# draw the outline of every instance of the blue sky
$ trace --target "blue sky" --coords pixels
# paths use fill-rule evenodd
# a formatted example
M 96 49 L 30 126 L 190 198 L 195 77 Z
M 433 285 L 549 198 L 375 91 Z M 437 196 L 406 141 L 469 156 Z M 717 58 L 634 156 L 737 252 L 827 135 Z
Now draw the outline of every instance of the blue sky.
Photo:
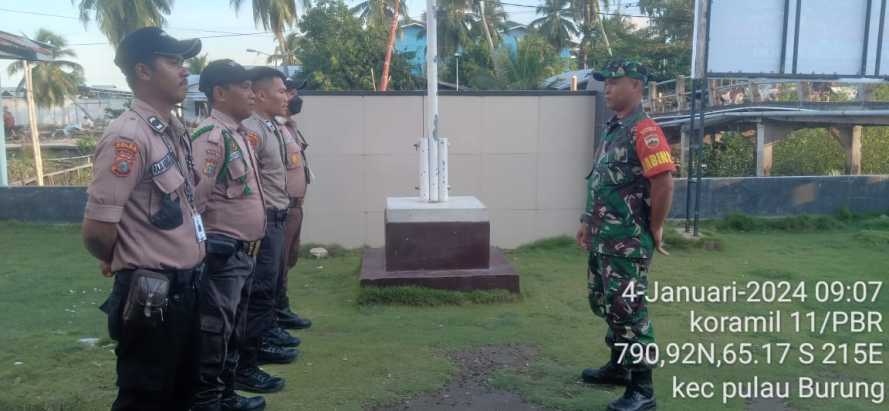
M 126 89 L 124 78 L 112 62 L 114 51 L 92 22 L 85 27 L 77 18 L 77 9 L 71 0 L 4 0 L 0 4 L 0 30 L 16 34 L 25 34 L 31 36 L 40 28 L 47 28 L 66 37 L 78 56 L 75 60 L 84 67 L 87 85 L 114 85 Z M 220 35 L 216 32 L 243 33 L 255 33 L 263 31 L 254 26 L 249 0 L 244 2 L 245 6 L 237 15 L 229 6 L 229 0 L 176 0 L 166 28 L 169 33 L 177 38 Z M 212 59 L 231 58 L 243 64 L 265 64 L 266 57 L 245 51 L 250 48 L 271 53 L 274 48 L 273 35 L 266 33 L 248 36 L 211 38 L 203 39 L 203 49 Z M 510 6 L 506 6 L 512 20 L 527 23 L 535 17 L 534 9 Z M 426 8 L 426 0 L 407 0 L 409 15 L 417 18 Z M 0 61 L 0 85 L 5 87 L 17 84 L 20 78 L 7 76 L 5 69 L 9 62 Z M 542 0 L 509 0 L 510 3 L 537 5 Z M 358 0 L 347 0 L 348 5 L 355 4 Z M 36 15 L 27 13 L 41 13 L 47 15 Z

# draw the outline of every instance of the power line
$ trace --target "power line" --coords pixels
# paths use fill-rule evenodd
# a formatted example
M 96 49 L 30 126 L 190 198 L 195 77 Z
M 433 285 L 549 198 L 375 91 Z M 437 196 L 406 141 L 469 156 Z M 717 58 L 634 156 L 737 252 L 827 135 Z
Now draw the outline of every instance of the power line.
M 225 34 L 205 36 L 199 36 L 194 38 L 202 39 L 223 38 L 249 36 L 271 34 L 271 32 L 256 32 L 252 33 L 241 33 Z M 91 43 L 85 43 L 69 44 L 69 46 L 85 46 L 104 45 L 108 45 L 108 42 L 95 42 Z
M 619 13 L 602 12 L 598 12 L 597 15 L 610 16 L 615 16 L 636 18 L 657 19 L 669 19 L 665 17 L 657 17 L 645 15 L 634 15 Z M 523 4 L 512 3 L 499 1 L 492 1 L 492 3 L 503 6 L 519 7 L 524 8 L 528 8 L 532 9 L 537 10 L 538 6 Z M 691 20 L 679 18 L 672 18 L 672 19 L 684 21 L 691 21 Z
M 0 11 L 12 13 L 30 15 L 50 17 L 64 18 L 65 19 L 80 20 L 77 17 L 60 15 L 46 13 L 27 11 L 8 9 L 4 8 L 0 8 Z
M 30 11 L 9 9 L 7 8 L 0 8 L 0 11 L 5 12 L 19 14 L 58 18 L 81 21 L 78 17 L 62 15 L 46 13 Z M 209 33 L 233 35 L 244 35 L 248 33 L 240 33 L 225 31 L 201 29 L 173 27 L 171 26 L 166 29 L 181 31 L 188 31 Z

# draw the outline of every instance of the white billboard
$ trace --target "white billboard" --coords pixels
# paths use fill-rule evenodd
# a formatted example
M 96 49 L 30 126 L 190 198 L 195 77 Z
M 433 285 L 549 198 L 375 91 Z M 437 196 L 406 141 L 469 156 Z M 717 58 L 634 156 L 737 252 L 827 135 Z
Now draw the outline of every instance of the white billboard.
M 709 77 L 862 78 L 876 78 L 889 79 L 889 41 L 884 41 L 887 34 L 887 0 L 697 0 L 696 29 L 707 31 L 706 41 L 696 41 L 694 59 L 706 55 L 706 70 Z M 704 36 L 695 36 L 703 40 Z

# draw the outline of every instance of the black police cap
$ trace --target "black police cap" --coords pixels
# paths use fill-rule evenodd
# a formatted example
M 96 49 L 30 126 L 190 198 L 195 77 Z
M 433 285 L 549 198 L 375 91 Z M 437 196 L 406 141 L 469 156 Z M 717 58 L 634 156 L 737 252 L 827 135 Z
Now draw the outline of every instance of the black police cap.
M 153 57 L 164 56 L 188 59 L 197 55 L 201 50 L 202 45 L 200 39 L 190 39 L 178 40 L 170 36 L 158 27 L 144 27 L 126 35 L 118 46 L 114 62 L 121 70 L 127 70 L 137 63 L 150 61 Z
M 211 61 L 200 74 L 199 90 L 206 94 L 212 94 L 213 87 L 241 83 L 251 78 L 250 73 L 243 66 L 232 60 L 226 59 Z

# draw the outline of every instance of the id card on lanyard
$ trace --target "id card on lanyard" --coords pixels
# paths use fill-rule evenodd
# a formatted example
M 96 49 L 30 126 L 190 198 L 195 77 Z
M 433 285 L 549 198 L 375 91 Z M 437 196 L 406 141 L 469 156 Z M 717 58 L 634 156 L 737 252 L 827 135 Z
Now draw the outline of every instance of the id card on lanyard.
M 202 218 L 200 214 L 193 214 L 193 222 L 198 242 L 204 242 L 207 238 L 203 223 Z

